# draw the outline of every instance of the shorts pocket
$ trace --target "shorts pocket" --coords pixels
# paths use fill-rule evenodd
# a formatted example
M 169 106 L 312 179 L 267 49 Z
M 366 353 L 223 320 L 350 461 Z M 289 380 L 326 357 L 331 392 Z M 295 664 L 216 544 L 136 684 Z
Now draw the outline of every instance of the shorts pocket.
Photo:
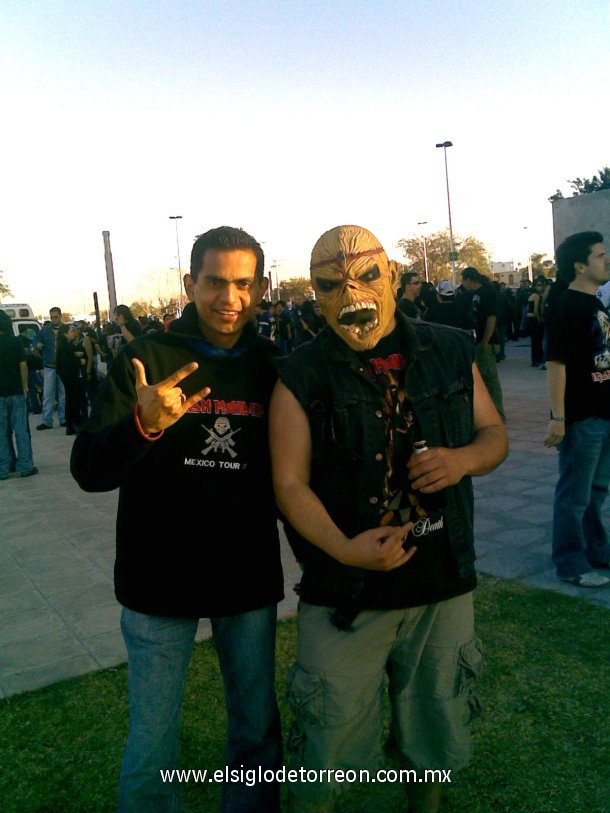
M 287 743 L 287 750 L 295 757 L 303 757 L 308 728 L 319 728 L 323 726 L 325 717 L 323 680 L 320 675 L 303 670 L 298 664 L 294 664 L 290 669 L 287 680 L 287 695 L 294 717 Z
M 460 648 L 458 655 L 458 690 L 459 696 L 464 702 L 464 724 L 469 725 L 481 712 L 481 704 L 475 692 L 475 684 L 477 679 L 483 671 L 484 661 L 482 642 L 478 637 L 474 636 L 471 640 Z

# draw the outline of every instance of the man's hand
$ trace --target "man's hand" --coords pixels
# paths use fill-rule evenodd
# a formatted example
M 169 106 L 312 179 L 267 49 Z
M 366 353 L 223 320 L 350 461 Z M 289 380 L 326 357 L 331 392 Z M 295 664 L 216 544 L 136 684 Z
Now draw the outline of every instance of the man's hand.
M 370 570 L 383 571 L 388 571 L 399 567 L 406 563 L 416 551 L 416 547 L 412 547 L 405 551 L 403 547 L 404 539 L 412 527 L 412 522 L 400 527 L 379 527 L 365 531 L 346 541 L 340 556 L 339 561 L 343 564 Z
M 544 440 L 544 445 L 547 447 L 553 447 L 559 445 L 563 439 L 565 434 L 565 421 L 559 421 L 551 419 L 548 424 L 547 435 Z
M 176 386 L 198 368 L 198 364 L 193 362 L 186 365 L 158 384 L 152 385 L 148 384 L 144 367 L 139 359 L 133 357 L 132 362 L 135 369 L 135 383 L 139 409 L 139 417 L 142 429 L 147 434 L 155 434 L 167 428 L 175 423 L 187 412 L 189 408 L 210 393 L 210 388 L 206 387 L 187 399 L 181 388 Z
M 411 455 L 407 468 L 412 487 L 416 490 L 426 493 L 434 493 L 447 487 L 458 483 L 467 472 L 464 462 L 464 454 L 460 448 L 452 449 L 441 447 L 432 447 L 421 453 Z

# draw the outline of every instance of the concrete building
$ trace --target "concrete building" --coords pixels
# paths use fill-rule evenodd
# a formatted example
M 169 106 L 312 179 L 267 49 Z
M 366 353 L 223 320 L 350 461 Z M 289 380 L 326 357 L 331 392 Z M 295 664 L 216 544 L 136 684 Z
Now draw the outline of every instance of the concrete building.
M 491 266 L 492 276 L 493 280 L 498 282 L 503 283 L 509 287 L 518 287 L 520 281 L 523 276 L 527 277 L 527 268 L 522 269 L 520 268 L 515 269 L 514 265 L 514 261 L 502 262 L 492 261 Z
M 606 246 L 610 248 L 610 189 L 589 193 L 552 201 L 554 243 L 555 249 L 567 236 L 578 232 L 592 230 L 602 232 Z

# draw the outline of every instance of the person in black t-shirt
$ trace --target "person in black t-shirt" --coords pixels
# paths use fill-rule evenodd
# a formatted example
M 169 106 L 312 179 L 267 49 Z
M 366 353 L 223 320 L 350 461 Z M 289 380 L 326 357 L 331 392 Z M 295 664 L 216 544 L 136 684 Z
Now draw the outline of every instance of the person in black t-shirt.
M 31 441 L 28 422 L 27 398 L 28 390 L 28 373 L 24 349 L 18 338 L 14 337 L 11 319 L 5 312 L 0 310 L 0 480 L 5 480 L 11 477 L 27 477 L 38 473 L 33 464 Z M 15 439 L 17 451 L 16 457 L 12 445 L 13 432 Z M 14 471 L 11 470 L 14 462 Z
M 19 325 L 19 333 L 18 338 L 23 346 L 28 370 L 28 403 L 29 409 L 32 414 L 41 414 L 42 410 L 42 402 L 41 398 L 42 390 L 42 375 L 43 365 L 39 355 L 33 352 L 33 344 L 32 340 L 28 335 L 28 329 L 27 325 Z
M 558 281 L 569 286 L 553 307 L 548 321 L 547 376 L 551 417 L 544 445 L 559 447 L 559 477 L 555 491 L 553 521 L 553 561 L 560 579 L 585 587 L 600 587 L 610 583 L 608 576 L 595 572 L 595 568 L 608 569 L 610 565 L 610 545 L 602 518 L 602 510 L 610 482 L 610 316 L 596 295 L 600 285 L 609 280 L 609 262 L 604 249 L 602 234 L 596 232 L 581 232 L 568 237 L 556 250 Z
M 115 320 L 120 329 L 122 336 L 120 343 L 122 345 L 129 343 L 142 334 L 142 328 L 137 319 L 135 319 L 129 307 L 125 305 L 119 305 L 114 309 Z
M 495 293 L 488 278 L 481 274 L 474 267 L 468 267 L 462 271 L 462 284 L 468 296 L 464 305 L 468 310 L 470 318 L 470 326 L 474 330 L 476 343 L 475 352 L 475 359 L 479 370 L 491 397 L 501 417 L 505 420 L 502 391 L 498 375 L 494 349 L 492 345 L 496 343 L 497 302 Z
M 423 319 L 430 322 L 460 328 L 465 330 L 469 330 L 469 319 L 467 314 L 461 305 L 456 299 L 455 293 L 456 289 L 451 280 L 443 280 L 435 287 L 437 302 L 433 304 L 424 312 Z
M 546 282 L 544 276 L 539 276 L 534 282 L 533 289 L 528 299 L 526 313 L 527 334 L 529 335 L 531 342 L 531 366 L 537 367 L 544 363 L 543 336 L 544 332 L 543 315 L 543 298 L 546 288 Z
M 419 319 L 422 312 L 419 306 L 419 296 L 422 285 L 418 272 L 411 271 L 403 274 L 401 278 L 401 284 L 400 295 L 397 304 L 398 309 L 408 317 Z

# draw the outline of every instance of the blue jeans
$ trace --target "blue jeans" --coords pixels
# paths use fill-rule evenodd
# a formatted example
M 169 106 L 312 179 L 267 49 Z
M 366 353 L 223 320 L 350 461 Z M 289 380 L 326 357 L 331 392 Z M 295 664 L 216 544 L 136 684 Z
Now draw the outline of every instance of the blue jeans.
M 601 516 L 602 507 L 607 496 L 610 479 L 610 421 L 599 418 L 589 418 L 584 420 L 567 424 L 565 436 L 559 447 L 559 477 L 555 491 L 553 518 L 552 558 L 560 578 L 573 578 L 590 571 L 593 563 L 607 562 L 610 558 L 610 547 Z
M 11 448 L 12 443 L 10 437 L 14 433 L 17 450 L 15 465 L 16 472 L 29 472 L 33 467 L 33 460 L 26 399 L 24 395 L 0 397 L 0 479 L 6 478 L 11 470 L 13 456 Z
M 179 781 L 162 783 L 159 770 L 178 768 L 179 718 L 185 680 L 198 623 L 198 618 L 174 618 L 145 615 L 123 608 L 121 626 L 128 652 L 130 728 L 121 768 L 119 799 L 119 813 L 176 813 L 180 808 Z M 224 761 L 231 768 L 277 770 L 282 764 L 281 729 L 274 684 L 276 605 L 234 616 L 210 619 L 223 679 L 228 720 L 228 738 Z M 257 783 L 251 787 L 236 783 L 224 783 L 222 789 L 221 813 L 279 813 L 279 784 Z M 207 768 L 210 774 L 222 766 L 190 765 L 185 768 Z M 205 716 L 205 698 L 201 699 L 202 716 Z
M 48 367 L 44 367 L 43 399 L 42 412 L 42 423 L 52 427 L 53 425 L 53 414 L 55 401 L 58 405 L 58 416 L 60 424 L 65 422 L 65 392 L 63 384 L 55 368 Z

